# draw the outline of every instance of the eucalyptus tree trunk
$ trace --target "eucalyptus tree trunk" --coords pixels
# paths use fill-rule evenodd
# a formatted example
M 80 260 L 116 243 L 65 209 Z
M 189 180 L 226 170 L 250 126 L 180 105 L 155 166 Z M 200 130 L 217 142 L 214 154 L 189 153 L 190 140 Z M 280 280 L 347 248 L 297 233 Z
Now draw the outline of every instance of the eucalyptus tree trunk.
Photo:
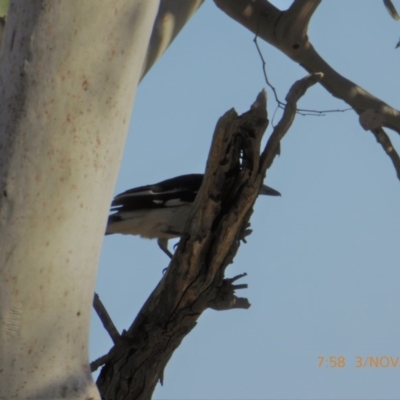
M 11 3 L 2 40 L 0 63 L 0 358 L 0 399 L 100 399 L 89 370 L 87 348 L 89 321 L 97 266 L 107 215 L 128 127 L 135 90 L 140 77 L 152 28 L 159 4 L 159 0 L 120 0 L 112 2 L 105 0 L 16 0 Z

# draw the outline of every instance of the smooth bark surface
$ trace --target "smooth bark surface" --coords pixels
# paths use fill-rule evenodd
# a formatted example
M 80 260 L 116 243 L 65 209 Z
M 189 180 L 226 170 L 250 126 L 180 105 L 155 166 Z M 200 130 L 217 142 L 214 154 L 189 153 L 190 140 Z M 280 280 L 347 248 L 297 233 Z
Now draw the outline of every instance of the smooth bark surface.
M 0 399 L 98 399 L 99 395 L 90 375 L 87 346 L 89 325 L 96 271 L 107 215 L 129 122 L 134 94 L 140 75 L 158 5 L 156 0 L 123 0 L 115 2 L 95 0 L 53 0 L 31 1 L 18 0 L 11 3 L 2 44 L 0 66 L 0 257 Z
M 146 57 L 146 61 L 143 68 L 142 79 L 149 70 L 162 55 L 173 41 L 184 26 L 198 9 L 203 4 L 204 0 L 160 0 L 160 5 L 153 29 Z

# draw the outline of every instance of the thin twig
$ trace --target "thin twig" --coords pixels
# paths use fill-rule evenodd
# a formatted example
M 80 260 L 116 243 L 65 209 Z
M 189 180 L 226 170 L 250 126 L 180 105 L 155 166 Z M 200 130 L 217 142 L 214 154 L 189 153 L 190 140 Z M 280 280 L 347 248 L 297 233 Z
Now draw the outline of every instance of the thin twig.
M 119 341 L 120 337 L 120 335 L 103 304 L 100 299 L 97 293 L 94 294 L 93 306 L 103 325 L 106 330 L 111 338 L 114 344 L 115 344 Z
M 253 40 L 255 44 L 258 53 L 262 62 L 262 68 L 264 77 L 266 84 L 270 87 L 273 92 L 276 101 L 278 105 L 278 108 L 284 108 L 285 105 L 284 102 L 280 101 L 276 90 L 274 86 L 270 83 L 266 70 L 266 62 L 258 43 L 258 35 L 256 34 Z
M 280 148 L 280 142 L 292 124 L 296 114 L 298 100 L 303 96 L 308 88 L 321 80 L 324 74 L 320 73 L 315 73 L 309 75 L 302 79 L 297 81 L 293 84 L 286 97 L 287 104 L 286 105 L 281 119 L 274 129 L 261 156 L 262 163 L 261 164 L 261 171 L 264 172 L 271 166 L 275 157 L 279 154 Z
M 90 363 L 90 366 L 91 372 L 97 371 L 96 370 L 103 365 L 112 358 L 110 353 L 107 354 L 102 356 Z
M 258 43 L 258 35 L 256 34 L 253 40 L 262 63 L 262 68 L 265 81 L 267 85 L 272 91 L 274 95 L 275 99 L 277 103 L 277 108 L 284 109 L 286 104 L 279 99 L 277 91 L 275 87 L 271 83 L 268 78 L 266 67 L 266 62 Z M 302 109 L 298 108 L 296 112 L 300 115 L 307 116 L 325 116 L 325 114 L 329 113 L 346 112 L 352 110 L 350 106 L 349 108 L 343 109 L 320 110 Z

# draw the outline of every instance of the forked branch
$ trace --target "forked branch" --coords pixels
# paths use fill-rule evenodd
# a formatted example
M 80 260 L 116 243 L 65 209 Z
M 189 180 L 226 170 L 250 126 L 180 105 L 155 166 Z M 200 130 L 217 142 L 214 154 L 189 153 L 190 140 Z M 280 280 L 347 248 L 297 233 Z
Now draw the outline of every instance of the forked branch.
M 358 115 L 363 115 L 367 110 L 372 110 L 381 117 L 381 128 L 386 127 L 400 133 L 400 112 L 341 75 L 330 66 L 316 51 L 308 38 L 307 31 L 310 20 L 321 0 L 294 0 L 290 8 L 285 11 L 281 11 L 266 0 L 214 0 L 217 6 L 232 18 L 269 43 L 280 50 L 311 73 L 321 72 L 323 76 L 320 83 L 334 96 L 341 99 L 350 105 Z M 388 153 L 388 147 L 383 147 L 390 157 L 398 175 L 399 171 L 396 161 L 399 157 L 392 145 Z

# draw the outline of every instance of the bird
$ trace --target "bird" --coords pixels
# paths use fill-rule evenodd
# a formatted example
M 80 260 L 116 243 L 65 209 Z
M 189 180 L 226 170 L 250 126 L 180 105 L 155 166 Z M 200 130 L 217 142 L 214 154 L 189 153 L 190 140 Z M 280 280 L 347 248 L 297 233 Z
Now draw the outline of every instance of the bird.
M 142 186 L 128 190 L 116 196 L 112 201 L 108 220 L 105 234 L 123 234 L 138 235 L 144 238 L 156 239 L 161 250 L 172 259 L 173 255 L 168 248 L 168 239 L 182 237 L 187 221 L 192 209 L 194 202 L 203 180 L 204 174 L 186 174 L 162 181 L 155 184 Z M 263 184 L 258 194 L 274 196 L 281 196 L 279 192 Z

